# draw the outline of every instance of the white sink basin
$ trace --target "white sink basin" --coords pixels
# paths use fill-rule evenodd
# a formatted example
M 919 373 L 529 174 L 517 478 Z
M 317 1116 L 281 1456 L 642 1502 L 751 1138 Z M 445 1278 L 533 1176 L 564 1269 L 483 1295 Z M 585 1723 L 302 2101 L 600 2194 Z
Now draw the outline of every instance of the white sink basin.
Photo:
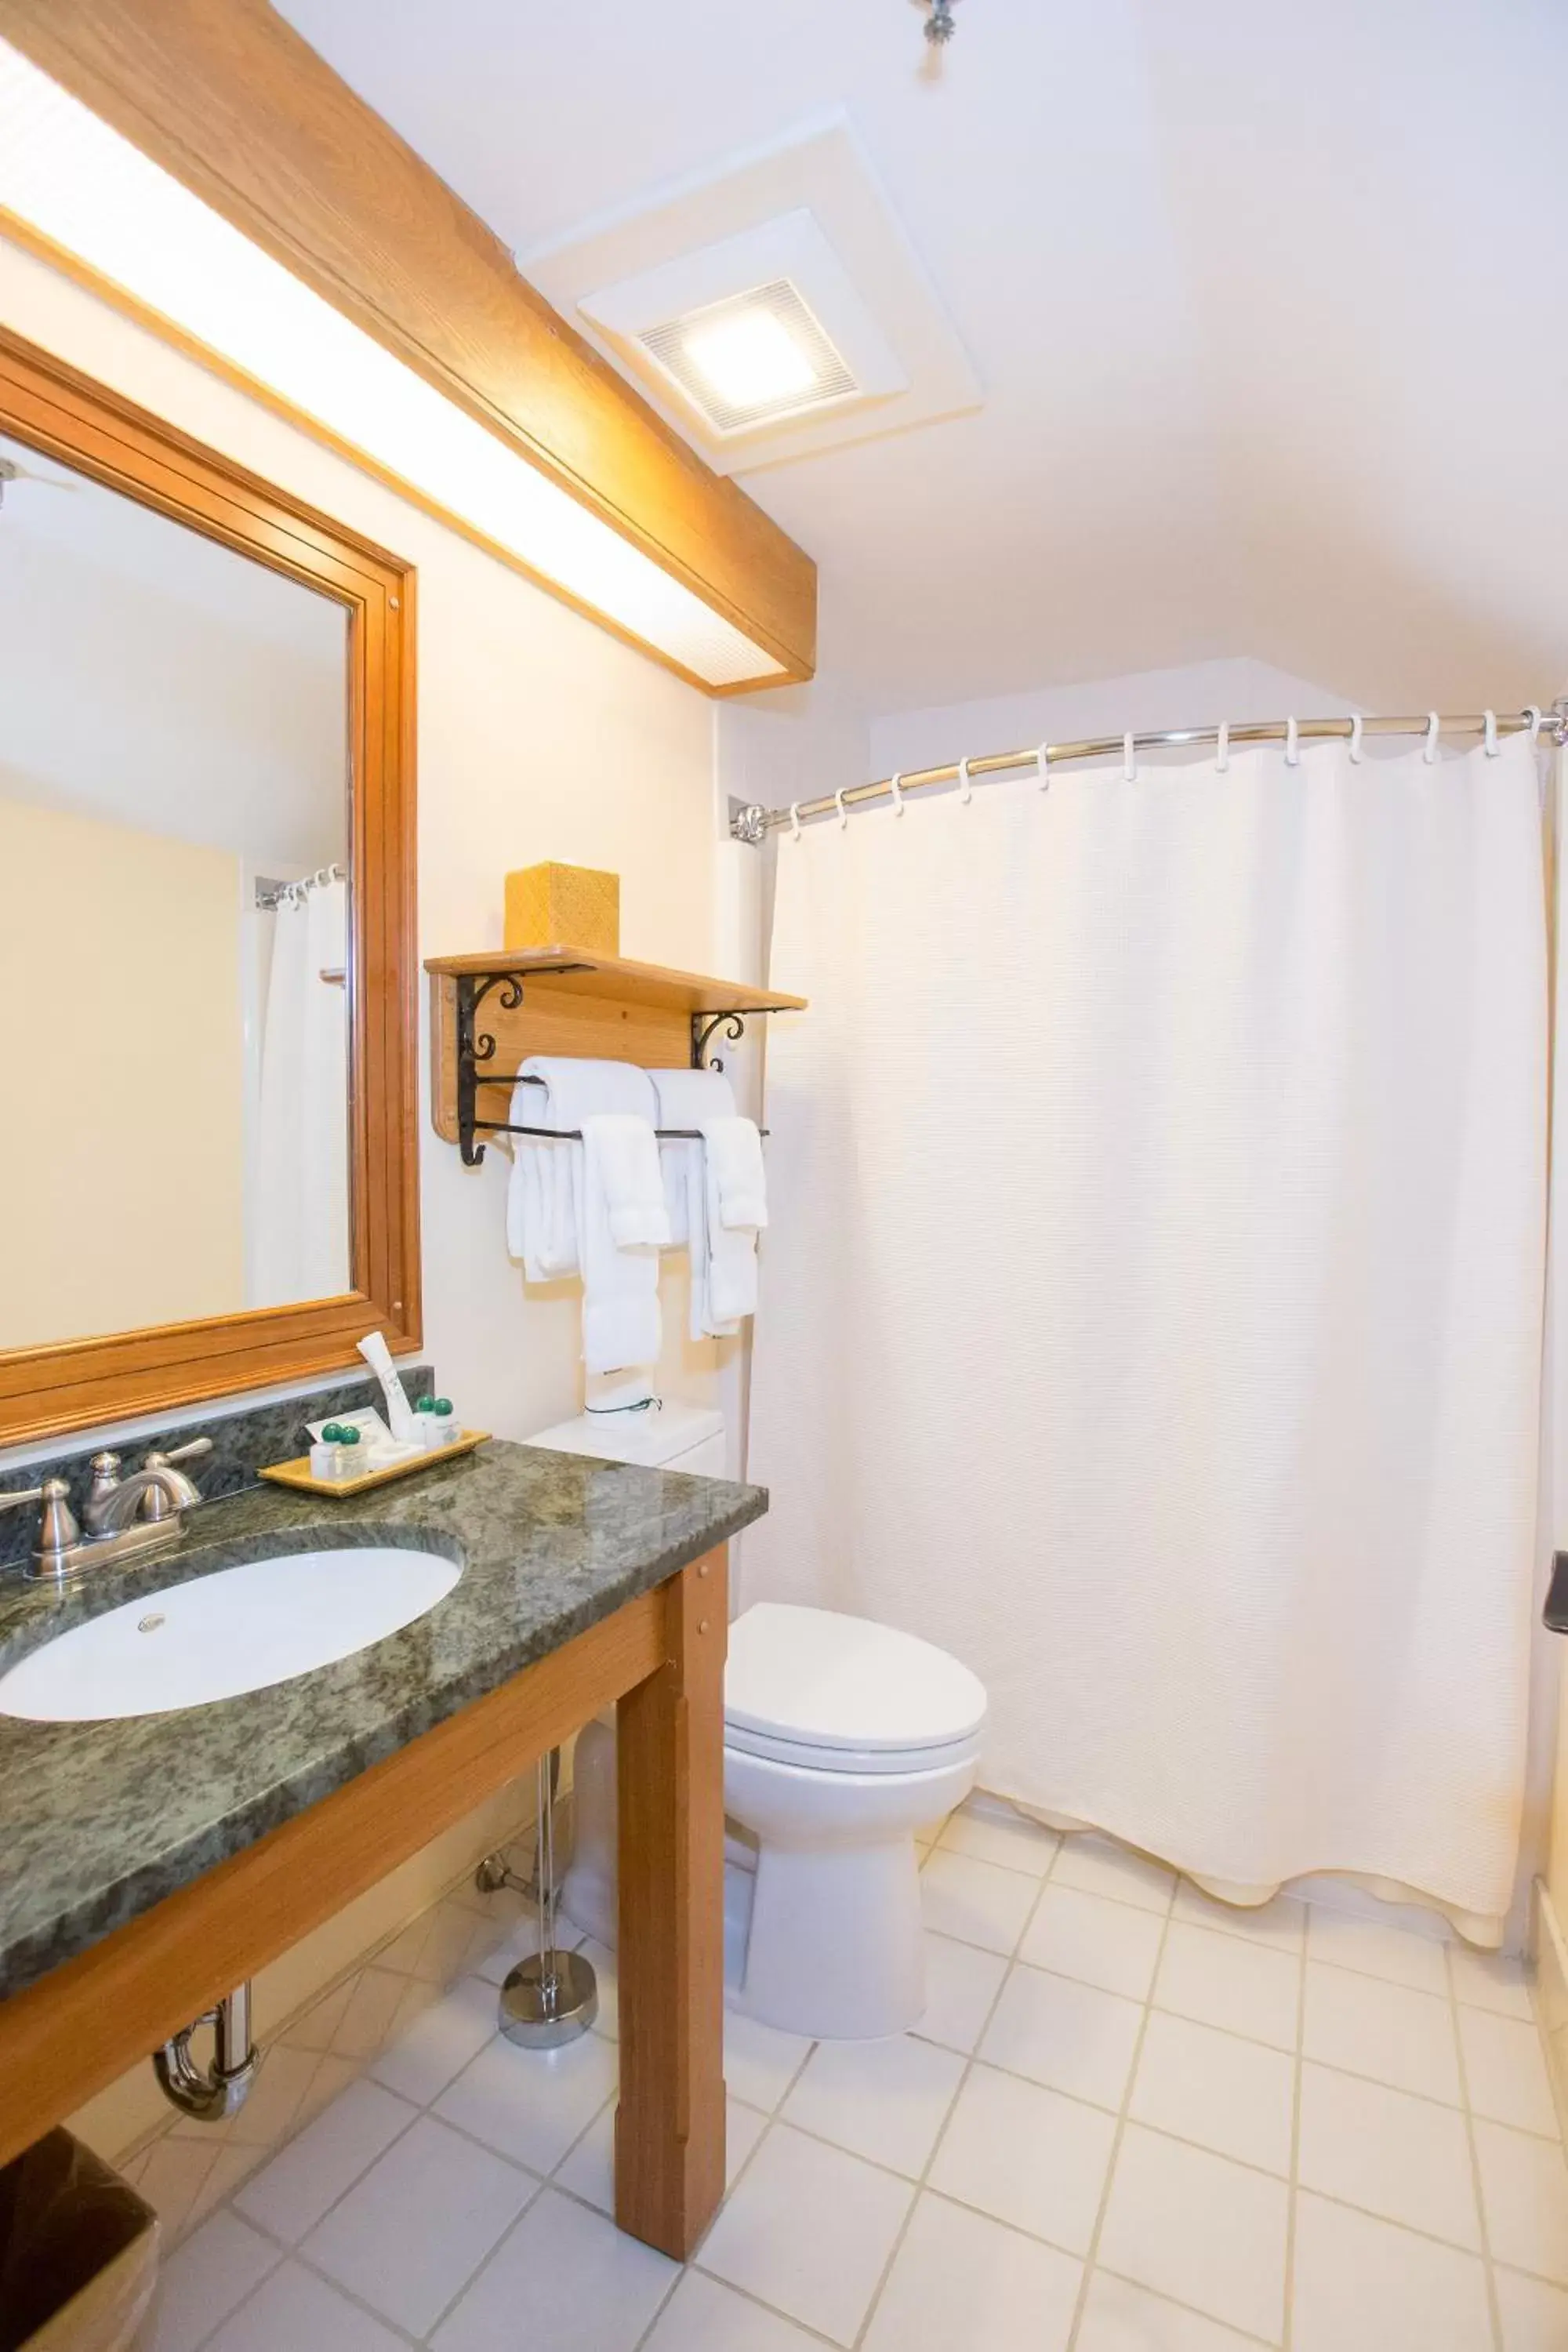
M 293 1679 L 365 1648 L 424 1616 L 456 1586 L 461 1572 L 458 1564 L 426 1550 L 384 1547 L 321 1549 L 247 1563 L 176 1584 L 112 1610 L 37 1648 L 0 1677 L 0 1715 L 38 1721 L 80 1721 L 160 1714 L 224 1699 Z

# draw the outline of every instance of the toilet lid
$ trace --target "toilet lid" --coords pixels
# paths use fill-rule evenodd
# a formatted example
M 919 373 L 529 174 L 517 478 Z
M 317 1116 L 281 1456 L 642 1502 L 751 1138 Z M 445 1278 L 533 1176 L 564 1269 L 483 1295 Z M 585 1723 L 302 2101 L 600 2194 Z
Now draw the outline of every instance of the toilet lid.
M 908 1751 L 955 1741 L 979 1729 L 988 1707 L 984 1687 L 969 1669 L 936 1646 L 899 1630 L 853 1616 L 787 1604 L 763 1602 L 748 1609 L 731 1627 L 725 1685 L 725 1717 L 729 1725 L 811 1748 Z

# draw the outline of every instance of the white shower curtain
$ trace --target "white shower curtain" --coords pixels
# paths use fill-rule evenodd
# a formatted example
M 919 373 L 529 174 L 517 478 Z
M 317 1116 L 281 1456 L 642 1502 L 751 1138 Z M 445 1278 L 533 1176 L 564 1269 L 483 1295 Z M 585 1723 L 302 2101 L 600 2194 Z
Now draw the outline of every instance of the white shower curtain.
M 766 1074 L 773 1202 L 755 1339 L 750 1474 L 772 1488 L 771 1516 L 745 1538 L 744 1596 L 795 1599 L 889 1620 L 952 1650 L 985 1679 L 992 1702 L 982 1784 L 1025 1805 L 1099 1826 L 1246 1900 L 1300 1874 L 1331 1869 L 1414 1890 L 1494 1941 L 1510 1898 L 1521 1801 L 1536 1477 L 1546 1150 L 1546 954 L 1539 793 L 1532 751 L 1516 737 L 1497 754 L 1329 743 L 1250 748 L 1215 763 L 1066 773 L 817 824 L 780 840 L 772 980 L 812 1003 L 772 1025 Z
M 255 1223 L 253 1304 L 268 1306 L 338 1295 L 350 1288 L 348 1158 L 349 1124 L 347 996 L 341 976 L 335 984 L 321 974 L 344 972 L 347 945 L 346 885 L 335 877 L 294 886 L 278 901 L 263 1032 L 254 1181 L 250 1209 Z

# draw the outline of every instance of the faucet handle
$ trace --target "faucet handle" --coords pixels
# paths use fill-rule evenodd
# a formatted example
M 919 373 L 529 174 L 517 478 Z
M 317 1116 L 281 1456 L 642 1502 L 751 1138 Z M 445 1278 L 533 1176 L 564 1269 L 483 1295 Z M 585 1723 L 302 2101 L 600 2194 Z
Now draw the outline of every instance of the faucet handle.
M 45 1480 L 41 1492 L 43 1507 L 36 1559 L 46 1572 L 53 1572 L 68 1553 L 80 1541 L 80 1528 L 68 1501 L 68 1485 L 62 1477 Z
M 144 1521 L 158 1523 L 178 1516 L 179 1511 L 202 1499 L 193 1483 L 176 1470 L 177 1486 L 172 1491 L 168 1483 L 151 1485 L 142 1496 L 138 1516 Z M 213 1440 L 202 1436 L 169 1452 L 154 1451 L 146 1455 L 144 1468 L 150 1471 L 169 1470 L 183 1461 L 198 1458 L 213 1450 Z
M 92 1475 L 88 1501 L 94 1504 L 101 1501 L 118 1485 L 121 1458 L 116 1452 L 101 1451 L 91 1457 L 89 1465 Z
M 0 1509 L 7 1509 L 38 1500 L 42 1505 L 37 1541 L 26 1575 L 33 1580 L 57 1574 L 64 1557 L 79 1540 L 80 1529 L 69 1505 L 68 1483 L 63 1478 L 53 1477 L 45 1480 L 38 1488 L 0 1493 Z

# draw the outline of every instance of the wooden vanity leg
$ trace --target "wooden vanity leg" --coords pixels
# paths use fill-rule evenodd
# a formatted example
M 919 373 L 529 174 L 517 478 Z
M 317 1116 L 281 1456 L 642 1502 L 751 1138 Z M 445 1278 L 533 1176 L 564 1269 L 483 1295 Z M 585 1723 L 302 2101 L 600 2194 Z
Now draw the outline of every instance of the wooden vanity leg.
M 727 1641 L 727 1558 L 722 1548 L 681 1571 L 661 1589 L 667 1643 L 665 1665 L 618 1701 L 619 2038 L 620 2092 L 616 2127 L 616 2220 L 621 2228 L 679 2260 L 692 2254 L 721 2200 L 725 2172 L 725 2098 L 723 2076 L 723 1668 Z

